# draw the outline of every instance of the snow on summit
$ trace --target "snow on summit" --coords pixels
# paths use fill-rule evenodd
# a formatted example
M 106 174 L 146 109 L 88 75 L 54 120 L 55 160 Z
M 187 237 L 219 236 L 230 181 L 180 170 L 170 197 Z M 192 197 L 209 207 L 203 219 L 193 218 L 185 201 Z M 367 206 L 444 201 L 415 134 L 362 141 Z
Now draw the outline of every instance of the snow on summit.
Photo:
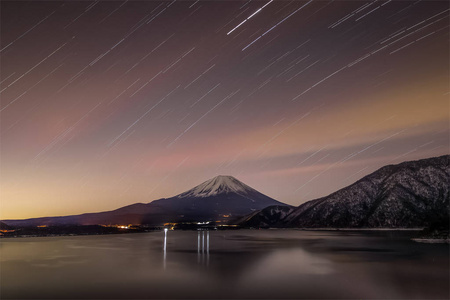
M 235 178 L 231 176 L 220 175 L 206 181 L 199 185 L 177 196 L 180 198 L 189 197 L 207 197 L 216 195 L 224 193 L 235 193 L 243 195 L 255 192 L 257 191 L 246 185 Z

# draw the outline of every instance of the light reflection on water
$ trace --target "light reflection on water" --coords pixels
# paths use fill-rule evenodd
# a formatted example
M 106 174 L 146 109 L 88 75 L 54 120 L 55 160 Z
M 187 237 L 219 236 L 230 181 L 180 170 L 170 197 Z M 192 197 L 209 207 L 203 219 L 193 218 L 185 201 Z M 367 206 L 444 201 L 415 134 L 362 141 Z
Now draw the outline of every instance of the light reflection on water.
M 0 298 L 275 298 L 381 298 L 388 299 L 435 298 L 449 298 L 449 269 L 448 245 L 435 245 L 419 244 L 409 240 L 410 233 L 374 232 L 348 232 L 283 230 L 239 231 L 176 231 L 121 235 L 6 239 L 0 240 L 1 284 Z
M 207 266 L 209 265 L 209 231 L 198 231 L 197 234 L 197 263 L 199 264 L 203 264 Z M 206 237 L 206 248 L 205 245 L 205 235 Z

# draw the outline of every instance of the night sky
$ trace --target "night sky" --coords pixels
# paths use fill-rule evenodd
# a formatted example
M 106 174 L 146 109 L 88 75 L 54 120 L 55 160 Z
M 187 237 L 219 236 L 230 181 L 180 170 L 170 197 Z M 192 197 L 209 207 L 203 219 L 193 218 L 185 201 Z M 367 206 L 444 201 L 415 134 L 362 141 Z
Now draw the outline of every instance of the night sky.
M 64 215 L 115 209 L 125 205 L 173 196 L 217 175 L 231 175 L 272 198 L 294 205 L 331 193 L 386 165 L 449 153 L 449 2 L 443 1 L 252 1 L 50 1 L 1 1 L 1 187 L 1 219 Z

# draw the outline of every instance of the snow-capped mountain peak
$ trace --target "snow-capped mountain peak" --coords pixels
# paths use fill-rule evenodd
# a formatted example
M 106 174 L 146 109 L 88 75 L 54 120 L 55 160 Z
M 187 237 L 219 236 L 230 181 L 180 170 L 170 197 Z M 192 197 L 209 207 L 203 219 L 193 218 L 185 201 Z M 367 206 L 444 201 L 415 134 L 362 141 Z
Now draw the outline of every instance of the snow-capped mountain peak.
M 177 196 L 180 198 L 189 197 L 207 197 L 225 193 L 236 193 L 242 195 L 244 195 L 255 192 L 257 191 L 246 185 L 235 178 L 231 176 L 220 175 L 206 181 L 195 187 Z

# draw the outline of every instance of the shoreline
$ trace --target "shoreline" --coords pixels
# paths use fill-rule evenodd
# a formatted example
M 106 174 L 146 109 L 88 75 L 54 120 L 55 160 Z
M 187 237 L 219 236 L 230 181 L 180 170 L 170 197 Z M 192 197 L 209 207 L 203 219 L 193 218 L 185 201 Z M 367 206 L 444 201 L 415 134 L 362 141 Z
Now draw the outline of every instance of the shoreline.
M 425 229 L 425 227 L 421 227 L 419 228 L 292 228 L 294 229 L 308 231 L 421 231 Z
M 0 239 L 15 238 L 23 238 L 46 237 L 78 236 L 110 235 L 114 234 L 131 234 L 163 231 L 162 227 L 161 229 L 129 229 L 125 231 L 95 232 L 61 232 L 57 233 L 27 234 L 6 234 L 0 235 Z M 419 232 L 424 230 L 424 228 L 258 228 L 238 228 L 228 229 L 222 228 L 220 229 L 211 229 L 214 230 L 283 230 L 308 231 L 331 231 L 335 232 L 342 231 L 351 232 L 349 231 L 368 232 L 385 232 L 389 231 L 394 232 L 404 232 L 408 231 L 413 232 Z M 444 238 L 414 238 L 410 240 L 425 243 L 448 243 L 449 241 Z M 176 229 L 173 231 L 193 231 L 202 230 L 200 227 L 195 229 Z
M 450 244 L 450 239 L 448 238 L 412 238 L 411 240 L 419 243 L 434 244 Z

